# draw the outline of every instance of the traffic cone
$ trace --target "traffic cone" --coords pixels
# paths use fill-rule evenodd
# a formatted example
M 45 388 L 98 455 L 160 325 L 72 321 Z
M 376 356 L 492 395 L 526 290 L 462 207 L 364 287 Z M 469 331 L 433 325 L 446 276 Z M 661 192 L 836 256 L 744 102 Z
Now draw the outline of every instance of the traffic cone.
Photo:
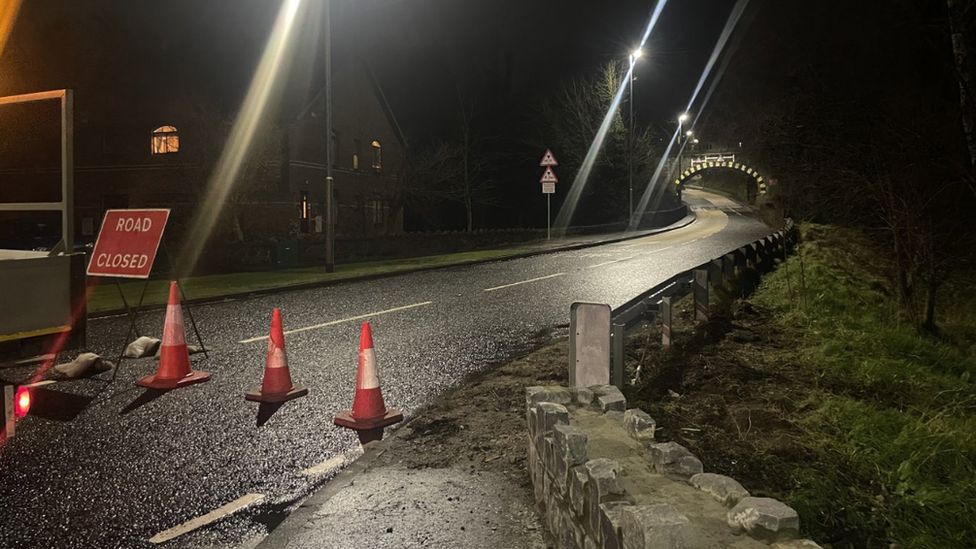
M 177 282 L 173 280 L 170 285 L 169 297 L 164 324 L 160 353 L 159 366 L 156 374 L 139 379 L 136 384 L 143 387 L 154 389 L 172 389 L 210 380 L 210 373 L 191 370 L 188 350 L 185 338 L 185 332 Z
M 369 322 L 364 322 L 361 327 L 360 347 L 356 381 L 356 388 L 353 400 L 352 410 L 340 413 L 333 418 L 336 425 L 356 430 L 362 444 L 383 438 L 383 428 L 403 420 L 403 415 L 398 410 L 386 408 L 381 391 L 377 370 L 371 330 Z
M 279 403 L 307 395 L 308 389 L 293 386 L 287 361 L 280 310 L 276 306 L 273 310 L 264 375 L 261 387 L 245 394 L 245 400 L 269 403 Z

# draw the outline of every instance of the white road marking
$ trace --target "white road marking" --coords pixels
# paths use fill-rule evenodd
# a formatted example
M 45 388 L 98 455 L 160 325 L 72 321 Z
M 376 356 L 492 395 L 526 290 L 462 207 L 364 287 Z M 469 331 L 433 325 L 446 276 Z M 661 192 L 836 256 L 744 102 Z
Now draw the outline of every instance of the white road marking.
M 39 387 L 49 385 L 57 382 L 54 380 L 43 380 L 25 385 L 22 386 L 29 388 Z
M 631 259 L 637 256 L 635 255 L 619 259 L 609 261 L 598 264 L 585 267 L 586 269 L 596 268 Z
M 148 540 L 152 543 L 157 544 L 166 542 L 187 533 L 212 523 L 218 520 L 252 505 L 264 499 L 264 494 L 248 494 L 242 497 L 208 513 L 177 526 L 159 533 Z
M 525 284 L 542 280 L 549 279 L 565 275 L 567 273 L 561 272 L 550 275 L 544 276 L 522 281 L 485 289 L 482 291 L 489 292 L 515 286 Z
M 427 301 L 376 312 L 369 313 L 305 327 L 284 331 L 283 334 L 288 335 L 327 327 L 339 324 L 401 311 L 432 304 L 432 301 Z M 247 344 L 267 340 L 269 336 L 260 336 L 239 341 L 240 344 Z
M 339 454 L 321 463 L 303 470 L 303 474 L 310 476 L 315 476 L 330 472 L 343 466 L 346 462 L 346 458 L 345 454 Z
M 675 246 L 668 246 L 663 248 L 662 248 L 645 252 L 643 253 L 650 254 L 668 250 L 674 247 Z

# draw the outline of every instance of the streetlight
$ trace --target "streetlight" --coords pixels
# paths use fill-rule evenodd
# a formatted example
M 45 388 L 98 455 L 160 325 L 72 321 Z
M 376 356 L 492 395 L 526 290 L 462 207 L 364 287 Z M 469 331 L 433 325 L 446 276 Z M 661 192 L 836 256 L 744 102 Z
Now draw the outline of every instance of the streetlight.
M 634 91 L 634 69 L 637 60 L 643 56 L 643 51 L 640 47 L 632 51 L 629 56 L 630 68 L 629 95 L 629 116 L 630 120 L 628 136 L 628 146 L 629 198 L 629 218 L 632 219 L 634 211 L 633 202 L 633 187 L 634 171 L 633 167 L 634 161 L 634 132 L 635 128 L 634 107 L 635 100 Z
M 686 112 L 685 113 L 681 113 L 678 118 L 679 126 L 685 122 L 690 118 L 690 114 Z

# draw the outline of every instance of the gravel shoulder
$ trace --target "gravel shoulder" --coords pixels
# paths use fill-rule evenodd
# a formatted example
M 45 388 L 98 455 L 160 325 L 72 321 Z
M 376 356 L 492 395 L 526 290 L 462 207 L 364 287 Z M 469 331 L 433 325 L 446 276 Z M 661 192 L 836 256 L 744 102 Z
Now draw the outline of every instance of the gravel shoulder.
M 528 474 L 524 421 L 524 388 L 531 385 L 566 382 L 567 351 L 565 338 L 520 359 L 473 376 L 378 443 L 368 445 L 363 456 L 302 504 L 260 544 L 264 548 L 341 547 L 501 547 L 533 549 L 548 547 L 545 529 L 536 513 Z

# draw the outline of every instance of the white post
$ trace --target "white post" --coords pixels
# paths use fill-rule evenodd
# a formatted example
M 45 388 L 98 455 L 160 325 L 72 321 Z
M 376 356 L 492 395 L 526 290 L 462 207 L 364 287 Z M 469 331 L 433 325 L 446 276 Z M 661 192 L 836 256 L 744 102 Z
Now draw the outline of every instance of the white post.
M 547 240 L 551 239 L 551 206 L 550 208 L 551 200 L 551 194 L 547 193 L 546 195 L 547 199 Z

